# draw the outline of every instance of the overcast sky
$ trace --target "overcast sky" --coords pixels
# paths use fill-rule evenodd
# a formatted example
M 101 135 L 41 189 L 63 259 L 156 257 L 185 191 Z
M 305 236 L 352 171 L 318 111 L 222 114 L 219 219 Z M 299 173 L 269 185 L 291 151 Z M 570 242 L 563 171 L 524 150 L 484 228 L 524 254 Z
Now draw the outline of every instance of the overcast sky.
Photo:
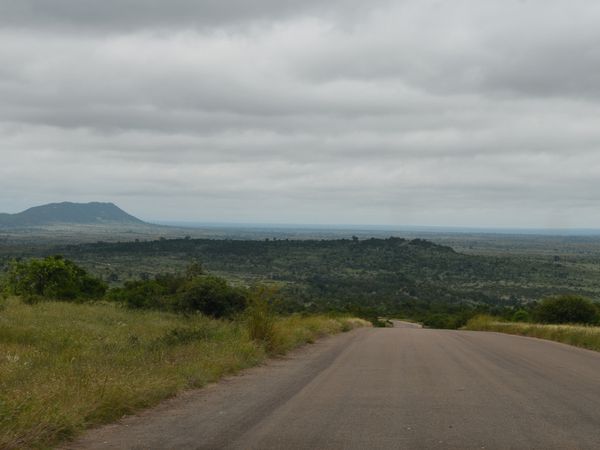
M 148 219 L 218 222 L 322 223 L 522 227 L 600 227 L 600 3 L 596 0 L 369 0 L 101 0 L 0 0 L 0 211 L 14 212 L 49 201 L 113 201 L 132 214 Z

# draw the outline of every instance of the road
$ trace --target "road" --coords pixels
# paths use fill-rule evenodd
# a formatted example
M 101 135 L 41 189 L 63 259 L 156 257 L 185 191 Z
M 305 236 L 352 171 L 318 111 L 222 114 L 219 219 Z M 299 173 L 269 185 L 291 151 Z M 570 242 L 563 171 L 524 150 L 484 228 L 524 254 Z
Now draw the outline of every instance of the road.
M 321 341 L 268 364 L 204 389 L 185 394 L 141 414 L 89 432 L 68 448 L 109 449 L 189 449 L 193 448 L 276 449 L 600 449 L 600 354 L 551 342 L 493 333 L 431 330 L 397 324 L 396 328 L 358 330 Z

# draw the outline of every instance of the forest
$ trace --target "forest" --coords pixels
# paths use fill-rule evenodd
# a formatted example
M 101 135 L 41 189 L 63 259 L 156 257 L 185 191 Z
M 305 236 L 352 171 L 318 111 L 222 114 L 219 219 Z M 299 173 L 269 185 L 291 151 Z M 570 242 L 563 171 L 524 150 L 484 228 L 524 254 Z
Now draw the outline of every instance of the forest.
M 581 295 L 595 299 L 600 291 L 597 265 L 584 258 L 548 255 L 500 254 L 468 254 L 422 239 L 406 239 L 397 237 L 360 239 L 355 236 L 351 238 L 297 240 L 270 238 L 260 240 L 184 238 L 91 243 L 33 248 L 20 246 L 2 255 L 5 267 L 14 257 L 62 255 L 80 265 L 112 287 L 122 287 L 137 280 L 153 280 L 166 274 L 182 273 L 192 263 L 199 264 L 208 273 L 225 279 L 234 286 L 244 287 L 260 283 L 276 285 L 282 299 L 280 306 L 282 312 L 364 311 L 362 315 L 401 316 L 423 320 L 433 317 L 440 326 L 439 316 L 470 316 L 477 311 L 509 316 L 519 309 L 530 308 L 543 297 L 561 294 Z

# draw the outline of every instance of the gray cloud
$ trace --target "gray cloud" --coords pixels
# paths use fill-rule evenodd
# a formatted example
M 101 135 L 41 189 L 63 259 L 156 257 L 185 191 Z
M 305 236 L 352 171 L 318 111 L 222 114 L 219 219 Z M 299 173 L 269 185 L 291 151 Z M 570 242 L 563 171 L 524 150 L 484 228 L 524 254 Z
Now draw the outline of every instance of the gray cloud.
M 540 226 L 555 225 L 592 227 L 600 225 L 600 128 L 596 125 L 600 112 L 600 51 L 600 6 L 585 0 L 474 1 L 440 2 L 424 0 L 369 3 L 350 0 L 295 2 L 187 2 L 25 0 L 0 2 L 0 180 L 0 210 L 15 211 L 37 203 L 60 200 L 111 200 L 146 218 L 227 221 L 420 224 L 441 225 Z
M 203 29 L 218 26 L 232 27 L 255 22 L 268 26 L 274 21 L 302 15 L 319 16 L 318 15 L 352 17 L 371 9 L 359 0 L 306 0 L 301 2 L 294 0 L 263 0 L 241 1 L 201 0 L 171 0 L 167 2 L 160 0 L 108 0 L 102 1 L 88 0 L 5 0 L 0 5 L 0 23 L 7 27 L 24 28 L 46 28 L 71 31 L 92 30 L 103 32 L 118 31 L 129 32 L 140 28 L 161 30 L 175 28 L 190 27 Z
M 373 15 L 358 33 L 350 35 L 336 35 L 330 45 L 319 48 L 299 63 L 298 70 L 313 78 L 321 80 L 335 78 L 371 80 L 392 80 L 400 78 L 416 87 L 441 94 L 468 92 L 484 95 L 508 94 L 513 95 L 597 97 L 600 93 L 600 78 L 595 75 L 600 69 L 600 53 L 597 48 L 600 37 L 600 5 L 590 0 L 579 0 L 568 2 L 562 0 L 499 1 L 476 2 L 469 0 L 443 3 L 427 1 L 402 3 L 390 14 L 389 10 Z

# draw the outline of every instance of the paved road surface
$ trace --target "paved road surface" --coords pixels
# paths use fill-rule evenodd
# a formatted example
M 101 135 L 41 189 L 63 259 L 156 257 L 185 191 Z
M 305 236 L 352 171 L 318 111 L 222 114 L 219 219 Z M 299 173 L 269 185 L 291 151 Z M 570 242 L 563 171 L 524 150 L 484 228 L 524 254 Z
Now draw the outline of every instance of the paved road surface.
M 432 330 L 409 327 L 390 329 L 363 329 L 325 340 L 294 353 L 291 357 L 275 361 L 208 388 L 183 395 L 141 415 L 88 433 L 71 448 L 126 449 L 224 448 L 245 449 L 370 449 L 600 449 L 600 354 L 540 340 L 490 333 Z

